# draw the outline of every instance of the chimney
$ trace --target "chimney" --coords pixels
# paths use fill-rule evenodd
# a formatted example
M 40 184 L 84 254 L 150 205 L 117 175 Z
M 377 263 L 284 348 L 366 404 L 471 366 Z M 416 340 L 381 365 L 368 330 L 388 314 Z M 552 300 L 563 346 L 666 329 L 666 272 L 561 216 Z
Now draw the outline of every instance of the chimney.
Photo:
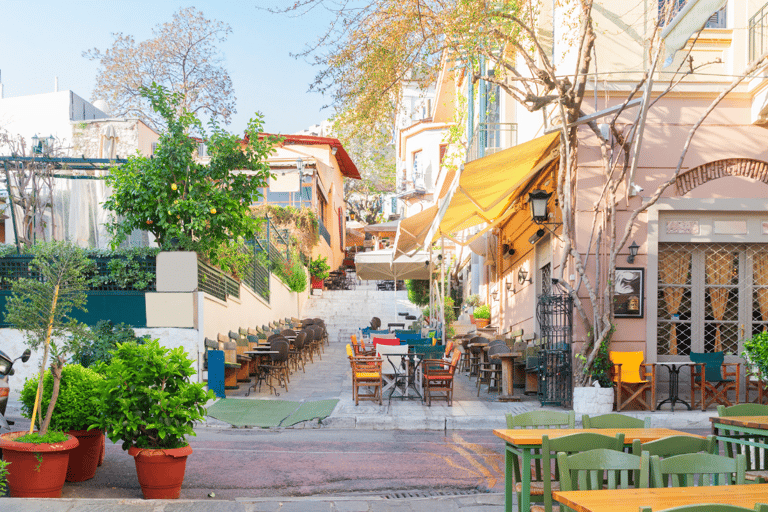
M 58 92 L 59 90 L 58 77 L 55 77 L 55 85 L 54 92 Z

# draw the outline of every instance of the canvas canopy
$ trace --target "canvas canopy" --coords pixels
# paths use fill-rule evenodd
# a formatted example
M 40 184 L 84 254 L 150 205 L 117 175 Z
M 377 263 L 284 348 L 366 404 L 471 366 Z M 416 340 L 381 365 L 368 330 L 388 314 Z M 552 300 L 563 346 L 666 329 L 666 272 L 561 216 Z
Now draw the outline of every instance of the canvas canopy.
M 393 248 L 383 250 L 357 253 L 355 257 L 355 265 L 357 277 L 363 280 L 391 280 L 414 279 L 429 280 L 429 253 L 420 251 L 412 256 L 401 256 L 393 260 Z
M 370 233 L 378 237 L 385 237 L 390 236 L 394 237 L 397 231 L 399 220 L 383 223 L 366 225 L 364 229 L 366 233 Z

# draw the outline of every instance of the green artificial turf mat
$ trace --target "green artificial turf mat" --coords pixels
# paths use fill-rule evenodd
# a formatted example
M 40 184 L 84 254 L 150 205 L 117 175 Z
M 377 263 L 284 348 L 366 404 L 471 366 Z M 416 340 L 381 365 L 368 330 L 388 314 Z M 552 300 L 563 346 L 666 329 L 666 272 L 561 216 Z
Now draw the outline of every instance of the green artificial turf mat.
M 265 428 L 276 427 L 286 418 L 298 408 L 299 402 L 272 400 L 226 399 L 222 399 L 208 408 L 208 415 L 237 427 L 261 427 Z
M 333 411 L 336 405 L 340 401 L 337 399 L 330 399 L 303 403 L 300 407 L 282 422 L 281 426 L 285 427 L 294 425 L 301 422 L 316 419 L 322 419 L 328 417 Z

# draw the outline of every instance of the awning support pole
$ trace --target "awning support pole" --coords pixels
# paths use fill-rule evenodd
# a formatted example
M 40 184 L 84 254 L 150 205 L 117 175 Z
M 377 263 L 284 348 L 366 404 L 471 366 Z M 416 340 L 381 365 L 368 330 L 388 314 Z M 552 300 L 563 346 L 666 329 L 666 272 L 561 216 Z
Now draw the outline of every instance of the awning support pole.
M 445 264 L 444 237 L 441 237 L 441 305 L 442 331 L 442 344 L 445 345 L 446 333 L 447 328 L 445 320 Z

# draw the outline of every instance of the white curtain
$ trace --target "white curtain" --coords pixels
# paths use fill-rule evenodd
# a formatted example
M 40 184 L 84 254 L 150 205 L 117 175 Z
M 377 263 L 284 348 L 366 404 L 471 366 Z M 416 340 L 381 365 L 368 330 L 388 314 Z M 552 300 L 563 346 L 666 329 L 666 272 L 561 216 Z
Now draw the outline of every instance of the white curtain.
M 110 239 L 105 226 L 110 214 L 102 206 L 108 194 L 104 179 L 83 179 L 57 178 L 54 188 L 53 201 L 53 238 L 57 240 L 67 240 L 81 247 L 108 248 Z

